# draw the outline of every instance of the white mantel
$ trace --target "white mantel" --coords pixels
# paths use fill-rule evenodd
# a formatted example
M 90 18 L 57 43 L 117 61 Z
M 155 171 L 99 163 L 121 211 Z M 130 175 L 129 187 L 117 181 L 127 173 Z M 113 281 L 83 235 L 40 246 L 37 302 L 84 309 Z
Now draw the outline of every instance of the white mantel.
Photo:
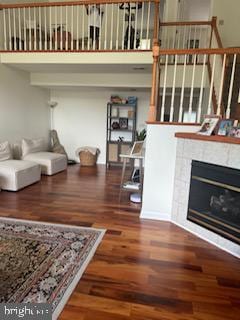
M 202 227 L 187 220 L 188 201 L 189 195 L 191 172 L 191 166 L 192 160 L 195 160 L 217 165 L 228 167 L 240 170 L 240 144 L 227 143 L 216 141 L 209 141 L 195 140 L 187 138 L 178 138 L 177 146 L 174 184 L 173 203 L 172 208 L 171 221 L 211 243 L 240 258 L 240 246 Z

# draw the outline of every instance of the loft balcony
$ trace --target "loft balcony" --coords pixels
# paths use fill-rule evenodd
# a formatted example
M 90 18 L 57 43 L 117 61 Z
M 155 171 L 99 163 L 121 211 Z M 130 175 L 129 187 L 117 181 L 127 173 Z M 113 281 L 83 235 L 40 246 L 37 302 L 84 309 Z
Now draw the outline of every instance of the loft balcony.
M 0 28 L 2 31 L 0 43 L 2 51 L 7 52 L 57 52 L 116 51 L 148 51 L 152 49 L 153 40 L 158 38 L 160 4 L 159 0 L 129 1 L 123 2 L 119 0 L 87 1 L 63 2 L 16 4 L 0 5 L 1 14 L 0 19 Z

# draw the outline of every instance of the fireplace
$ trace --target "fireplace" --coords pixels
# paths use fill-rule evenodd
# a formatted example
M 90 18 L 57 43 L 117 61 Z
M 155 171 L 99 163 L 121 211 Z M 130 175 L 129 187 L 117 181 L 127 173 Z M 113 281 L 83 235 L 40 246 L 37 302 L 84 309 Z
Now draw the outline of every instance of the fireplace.
M 233 169 L 229 168 L 197 161 L 192 161 L 191 181 L 188 208 L 187 219 L 192 222 L 212 231 L 233 242 L 240 244 L 240 170 Z

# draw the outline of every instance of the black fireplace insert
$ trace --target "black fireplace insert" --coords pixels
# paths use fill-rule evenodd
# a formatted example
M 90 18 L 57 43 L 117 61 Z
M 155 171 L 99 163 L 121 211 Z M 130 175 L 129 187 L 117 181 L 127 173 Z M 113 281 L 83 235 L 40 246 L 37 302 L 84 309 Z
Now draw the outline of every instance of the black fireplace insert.
M 225 238 L 230 240 L 240 245 L 240 170 L 219 166 L 197 161 L 192 161 L 191 181 L 189 199 L 187 219 L 199 225 L 220 235 Z

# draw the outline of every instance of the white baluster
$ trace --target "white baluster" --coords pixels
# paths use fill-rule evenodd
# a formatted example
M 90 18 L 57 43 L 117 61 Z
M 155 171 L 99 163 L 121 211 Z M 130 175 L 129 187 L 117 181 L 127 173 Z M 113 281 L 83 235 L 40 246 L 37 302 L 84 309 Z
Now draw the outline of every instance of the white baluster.
M 3 9 L 3 16 L 4 30 L 4 49 L 7 50 L 7 33 L 6 18 L 6 11 L 7 10 Z
M 195 26 L 194 31 L 194 35 L 193 38 L 194 36 L 193 43 L 194 41 L 193 45 L 193 48 L 196 48 L 196 40 L 197 30 L 197 26 Z
M 111 4 L 111 31 L 110 46 L 110 50 L 112 50 L 113 46 L 113 4 Z
M 226 118 L 229 119 L 231 114 L 231 106 L 233 91 L 233 87 L 234 83 L 235 73 L 237 58 L 237 54 L 234 55 L 232 70 L 230 83 L 229 92 L 227 108 L 226 113 Z
M 149 40 L 149 35 L 150 21 L 150 14 L 151 2 L 149 2 L 148 7 L 148 13 L 147 22 L 147 26 L 146 39 Z
M 102 32 L 102 28 L 103 12 L 104 12 L 102 8 L 102 6 L 104 6 L 104 3 L 103 5 L 101 3 L 100 5 L 100 20 L 99 35 L 99 42 L 98 46 L 99 46 L 98 50 L 101 50 Z
M 50 36 L 50 50 L 52 50 L 52 8 L 50 5 L 49 10 L 49 22 Z
M 119 42 L 119 10 L 120 12 L 119 7 L 118 5 L 116 6 L 117 10 L 117 25 L 116 40 L 116 50 L 118 50 Z
M 37 34 L 36 30 L 37 26 L 36 19 L 36 9 L 34 6 L 33 10 L 34 16 L 34 48 L 35 52 L 37 48 Z
M 62 52 L 63 48 L 63 8 L 61 5 L 60 10 L 60 19 L 61 23 L 60 30 L 60 49 Z
M 186 48 L 190 49 L 191 47 L 191 25 L 189 25 L 189 29 L 188 40 L 188 47 Z
M 137 47 L 137 27 L 138 13 L 138 3 L 135 3 L 136 8 L 135 21 L 135 27 L 134 42 L 134 48 L 136 51 Z
M 88 5 L 88 50 L 90 50 L 90 11 L 91 7 L 92 6 Z
M 106 12 L 105 25 L 105 29 L 104 44 L 104 50 L 108 49 L 107 48 L 107 34 L 108 20 L 108 4 L 106 4 Z
M 19 43 L 19 50 L 22 50 L 22 41 L 21 26 L 21 10 L 22 9 L 18 8 L 18 27 L 19 31 L 18 29 L 19 33 L 18 31 Z
M 39 40 L 40 42 L 39 49 L 42 50 L 42 22 L 41 11 L 41 7 L 38 8 L 39 16 Z
M 166 93 L 167 76 L 168 74 L 168 60 L 169 56 L 167 54 L 166 57 L 164 72 L 164 76 L 163 93 L 162 98 L 161 115 L 161 122 L 165 121 L 164 120 L 165 107 Z
M 26 11 L 24 6 L 23 11 L 24 26 L 24 49 L 26 52 L 27 48 L 27 40 L 26 25 Z
M 44 49 L 47 50 L 48 48 L 47 42 L 48 42 L 47 26 L 47 7 L 44 7 Z
M 86 49 L 85 48 L 84 46 L 85 32 L 85 18 L 84 20 L 85 14 L 85 7 L 83 6 L 81 6 L 82 10 L 82 50 Z
M 205 53 L 204 56 L 203 64 L 202 75 L 201 82 L 200 95 L 198 109 L 197 122 L 200 123 L 201 119 L 202 107 L 203 95 L 204 91 L 205 75 L 205 71 L 207 67 L 206 63 L 207 61 L 207 56 Z
M 58 50 L 58 44 L 59 46 L 58 39 L 58 32 L 57 17 L 57 13 L 58 7 L 55 6 L 54 8 L 55 24 L 55 33 L 54 31 L 55 37 L 55 50 Z
M 93 33 L 93 40 L 91 41 L 93 41 L 92 45 L 92 49 L 95 50 L 96 48 L 96 29 L 94 26 Z M 94 21 L 96 21 L 96 4 L 92 5 L 94 6 Z
M 65 40 L 65 50 L 66 52 L 69 48 L 69 40 L 68 25 L 68 6 L 65 6 L 65 9 L 66 13 L 65 11 L 66 17 L 66 25 Z
M 183 40 L 183 44 L 182 48 L 185 49 L 186 47 L 186 37 L 187 27 L 185 24 L 184 29 Z
M 11 11 L 12 10 L 8 9 L 8 22 L 9 36 L 9 49 L 12 50 L 12 43 L 11 39 L 12 35 L 11 28 Z
M 142 5 L 142 13 L 141 20 L 140 35 L 140 44 L 143 38 L 143 24 L 144 16 L 145 2 L 143 2 Z
M 72 4 L 71 9 L 71 50 L 73 50 L 73 39 L 74 25 L 74 13 L 73 9 L 74 9 Z
M 210 88 L 209 97 L 208 106 L 207 113 L 210 114 L 211 114 L 211 108 L 213 95 L 214 81 L 215 70 L 216 62 L 216 54 L 214 54 L 213 62 L 212 75 L 210 84 Z
M 217 115 L 220 115 L 221 113 L 221 108 L 223 92 L 224 80 L 225 75 L 226 59 L 226 54 L 224 54 L 223 62 L 222 67 L 221 79 L 220 83 L 219 94 L 218 106 L 217 111 Z
M 77 14 L 76 12 L 77 18 L 76 24 L 77 26 L 77 36 L 76 49 L 79 50 L 79 6 L 78 4 L 76 8 Z
M 124 5 L 123 14 L 123 22 L 122 37 L 122 50 L 126 48 L 124 48 L 124 44 L 125 30 L 125 7 Z
M 184 57 L 184 61 L 183 74 L 182 81 L 181 96 L 180 100 L 179 117 L 178 122 L 182 122 L 183 108 L 184 99 L 185 93 L 185 86 L 186 72 L 187 60 L 187 56 L 185 53 Z
M 199 48 L 205 48 L 205 47 L 202 43 L 202 27 L 199 27 Z
M 175 55 L 175 58 L 174 73 L 173 77 L 172 92 L 171 104 L 170 111 L 170 122 L 172 122 L 173 121 L 174 111 L 175 93 L 176 89 L 176 81 L 177 67 L 178 55 Z
M 128 41 L 127 48 L 129 51 L 130 47 L 130 40 L 131 32 L 130 34 L 132 21 L 131 16 L 131 3 L 130 3 L 129 18 L 128 24 L 129 28 L 128 29 Z
M 189 122 L 191 122 L 192 110 L 193 99 L 194 89 L 195 76 L 196 68 L 197 55 L 195 53 L 194 57 L 193 68 L 192 76 L 191 87 L 190 94 L 189 107 L 188 116 Z
M 13 9 L 13 24 L 14 38 L 14 50 L 15 52 L 17 48 L 15 47 L 17 47 L 16 34 L 16 20 L 15 9 Z

